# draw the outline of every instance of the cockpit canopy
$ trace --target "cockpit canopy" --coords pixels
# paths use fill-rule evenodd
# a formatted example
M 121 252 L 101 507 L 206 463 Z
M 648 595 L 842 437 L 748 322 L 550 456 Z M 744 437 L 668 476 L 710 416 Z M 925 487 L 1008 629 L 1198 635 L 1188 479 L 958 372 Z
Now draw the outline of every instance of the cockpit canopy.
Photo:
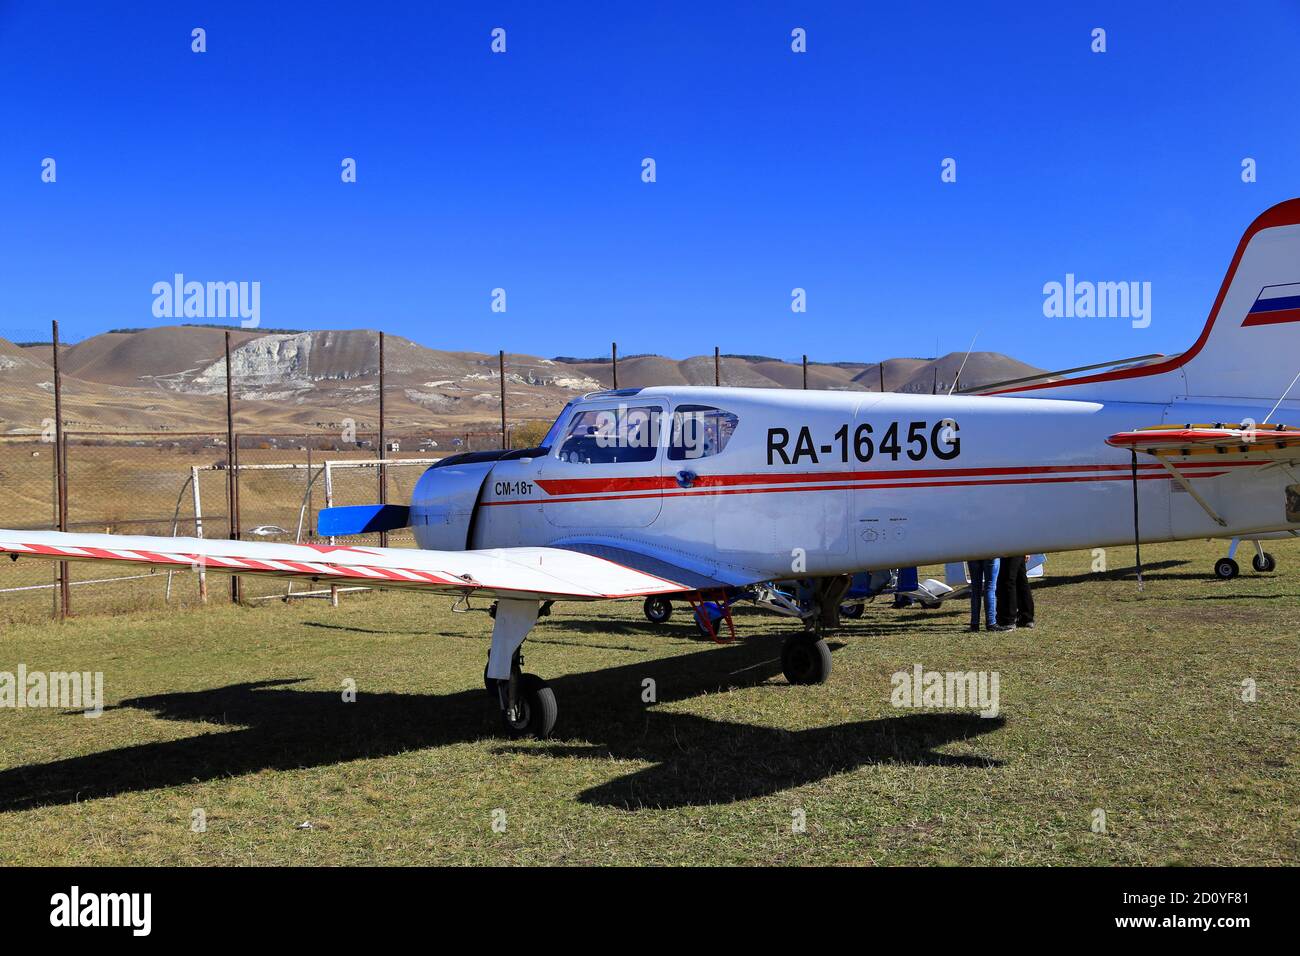
M 663 413 L 659 405 L 620 405 L 576 410 L 561 429 L 563 435 L 553 453 L 559 460 L 575 464 L 600 464 L 646 462 L 655 461 L 662 443 Z M 669 461 L 691 461 L 716 455 L 724 450 L 737 426 L 739 416 L 714 406 L 684 403 L 672 411 L 667 442 L 667 456 Z

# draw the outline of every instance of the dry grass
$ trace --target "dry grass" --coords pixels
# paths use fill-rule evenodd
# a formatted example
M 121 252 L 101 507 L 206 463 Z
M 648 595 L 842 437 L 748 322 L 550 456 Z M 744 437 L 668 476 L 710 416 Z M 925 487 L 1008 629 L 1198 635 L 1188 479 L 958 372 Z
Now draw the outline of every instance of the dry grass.
M 1052 556 L 1049 581 L 1038 589 L 1040 628 L 974 636 L 961 630 L 964 608 L 898 612 L 876 607 L 837 636 L 836 672 L 823 687 L 788 687 L 776 661 L 787 622 L 753 613 L 739 617 L 739 642 L 725 649 L 700 644 L 680 613 L 659 630 L 643 622 L 637 603 L 560 606 L 527 644 L 527 668 L 551 679 L 560 701 L 559 739 L 519 744 L 502 739 L 480 682 L 489 622 L 483 613 L 450 614 L 447 600 L 395 594 L 357 597 L 335 611 L 318 602 L 85 616 L 64 624 L 8 625 L 0 638 L 0 670 L 100 670 L 112 708 L 97 720 L 53 710 L 0 710 L 0 862 L 24 864 L 396 864 L 413 863 L 692 864 L 1294 864 L 1299 862 L 1296 774 L 1300 547 L 1274 546 L 1281 572 L 1215 583 L 1207 573 L 1219 543 L 1150 547 L 1151 572 L 1144 595 L 1121 573 L 1089 575 L 1087 554 Z M 915 663 L 937 670 L 996 670 L 1001 676 L 1001 718 L 895 710 L 889 704 L 890 675 Z M 642 703 L 644 679 L 656 681 L 658 703 Z M 346 679 L 358 682 L 358 702 L 341 702 Z M 1257 703 L 1240 698 L 1246 677 L 1258 684 Z M 206 813 L 206 833 L 190 830 L 194 810 Z M 1091 830 L 1096 808 L 1106 812 L 1106 833 Z M 806 833 L 791 832 L 794 811 L 806 814 Z M 491 828 L 496 809 L 505 810 L 505 833 Z

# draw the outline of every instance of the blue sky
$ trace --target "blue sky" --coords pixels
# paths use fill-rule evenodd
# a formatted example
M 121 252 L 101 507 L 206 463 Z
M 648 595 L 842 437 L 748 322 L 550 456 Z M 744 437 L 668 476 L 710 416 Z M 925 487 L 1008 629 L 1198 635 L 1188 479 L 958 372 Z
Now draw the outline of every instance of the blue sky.
M 178 272 L 193 280 L 260 281 L 264 327 L 385 329 L 436 348 L 595 356 L 616 338 L 623 353 L 741 352 L 830 361 L 963 351 L 971 341 L 1048 368 L 1184 348 L 1196 337 L 1241 232 L 1263 208 L 1300 193 L 1300 123 L 1295 110 L 1300 3 L 770 4 L 464 4 L 0 3 L 0 337 L 33 338 L 57 318 L 71 341 L 114 327 L 154 325 L 152 286 Z M 1124 319 L 1044 319 L 1042 286 L 1070 272 L 1084 280 L 1152 282 L 1152 324 L 1140 330 Z M 790 312 L 792 288 L 807 289 L 807 314 Z M 207 53 L 191 53 L 191 28 L 207 29 Z M 342 158 L 356 158 L 358 183 L 340 182 Z M 792 28 L 807 29 L 808 53 L 790 51 Z M 506 28 L 507 53 L 490 53 L 492 28 Z M 1092 28 L 1107 30 L 1107 53 L 1090 52 Z M 57 160 L 57 183 L 41 183 L 42 158 Z M 1241 182 L 1242 158 L 1258 161 L 1258 182 Z M 940 182 L 943 158 L 957 160 L 957 183 Z M 656 159 L 657 183 L 641 182 L 642 158 Z M 495 287 L 507 290 L 507 312 L 489 310 Z

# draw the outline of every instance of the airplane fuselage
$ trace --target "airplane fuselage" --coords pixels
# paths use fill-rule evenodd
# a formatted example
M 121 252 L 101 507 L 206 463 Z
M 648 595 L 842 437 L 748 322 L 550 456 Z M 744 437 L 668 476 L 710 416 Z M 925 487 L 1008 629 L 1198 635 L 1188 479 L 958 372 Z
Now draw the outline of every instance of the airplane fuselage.
M 802 573 L 811 576 L 1020 553 L 1128 545 L 1134 540 L 1132 456 L 1104 442 L 1113 433 L 1160 423 L 1262 420 L 1269 409 L 1250 402 L 1147 404 L 1020 398 L 726 388 L 663 387 L 593 395 L 566 408 L 544 454 L 463 466 L 462 506 L 463 529 L 443 519 L 448 475 L 431 468 L 416 490 L 411 521 L 421 547 L 445 548 L 462 534 L 461 547 L 483 548 L 600 542 L 656 554 L 705 574 L 738 568 L 776 578 Z M 1220 526 L 1160 463 L 1144 456 L 1136 465 L 1141 540 L 1162 541 L 1291 528 L 1285 516 L 1285 487 L 1295 481 L 1286 470 L 1253 461 L 1197 464 L 1185 476 L 1228 526 Z M 574 425 L 595 421 L 603 430 L 593 437 Z M 704 423 L 686 438 L 692 419 Z

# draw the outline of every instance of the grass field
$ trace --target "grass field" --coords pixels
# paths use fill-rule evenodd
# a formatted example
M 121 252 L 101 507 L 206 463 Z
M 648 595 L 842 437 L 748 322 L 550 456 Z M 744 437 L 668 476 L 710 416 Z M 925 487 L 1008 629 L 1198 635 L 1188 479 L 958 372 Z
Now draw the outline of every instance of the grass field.
M 1300 546 L 1278 543 L 1279 573 L 1212 582 L 1208 570 L 1221 542 L 1146 548 L 1147 586 L 1139 595 L 1129 569 L 1091 574 L 1089 554 L 1054 555 L 1036 593 L 1040 627 L 1006 634 L 966 633 L 964 604 L 931 612 L 874 607 L 835 636 L 835 672 L 827 686 L 789 687 L 779 673 L 780 641 L 790 622 L 752 612 L 738 616 L 739 641 L 725 648 L 702 644 L 680 611 L 659 630 L 642 620 L 639 602 L 558 606 L 525 646 L 528 670 L 550 679 L 561 704 L 557 739 L 539 743 L 504 740 L 481 682 L 490 622 L 481 609 L 453 615 L 448 599 L 389 593 L 348 598 L 339 610 L 314 602 L 86 616 L 60 624 L 7 625 L 0 634 L 0 671 L 103 671 L 108 710 L 96 720 L 63 710 L 0 710 L 0 864 L 1294 864 L 1300 861 L 1297 715 L 1300 703 Z M 891 675 L 919 663 L 930 669 L 998 672 L 1001 716 L 988 720 L 963 712 L 897 710 L 890 705 Z M 654 679 L 658 702 L 642 702 L 644 679 Z M 341 699 L 347 679 L 357 682 L 357 702 Z M 1114 549 L 1111 564 L 1131 563 L 1131 550 Z M 1241 699 L 1247 678 L 1257 685 L 1257 701 Z M 1097 808 L 1105 811 L 1105 833 L 1094 832 Z M 207 829 L 193 832 L 198 809 Z

